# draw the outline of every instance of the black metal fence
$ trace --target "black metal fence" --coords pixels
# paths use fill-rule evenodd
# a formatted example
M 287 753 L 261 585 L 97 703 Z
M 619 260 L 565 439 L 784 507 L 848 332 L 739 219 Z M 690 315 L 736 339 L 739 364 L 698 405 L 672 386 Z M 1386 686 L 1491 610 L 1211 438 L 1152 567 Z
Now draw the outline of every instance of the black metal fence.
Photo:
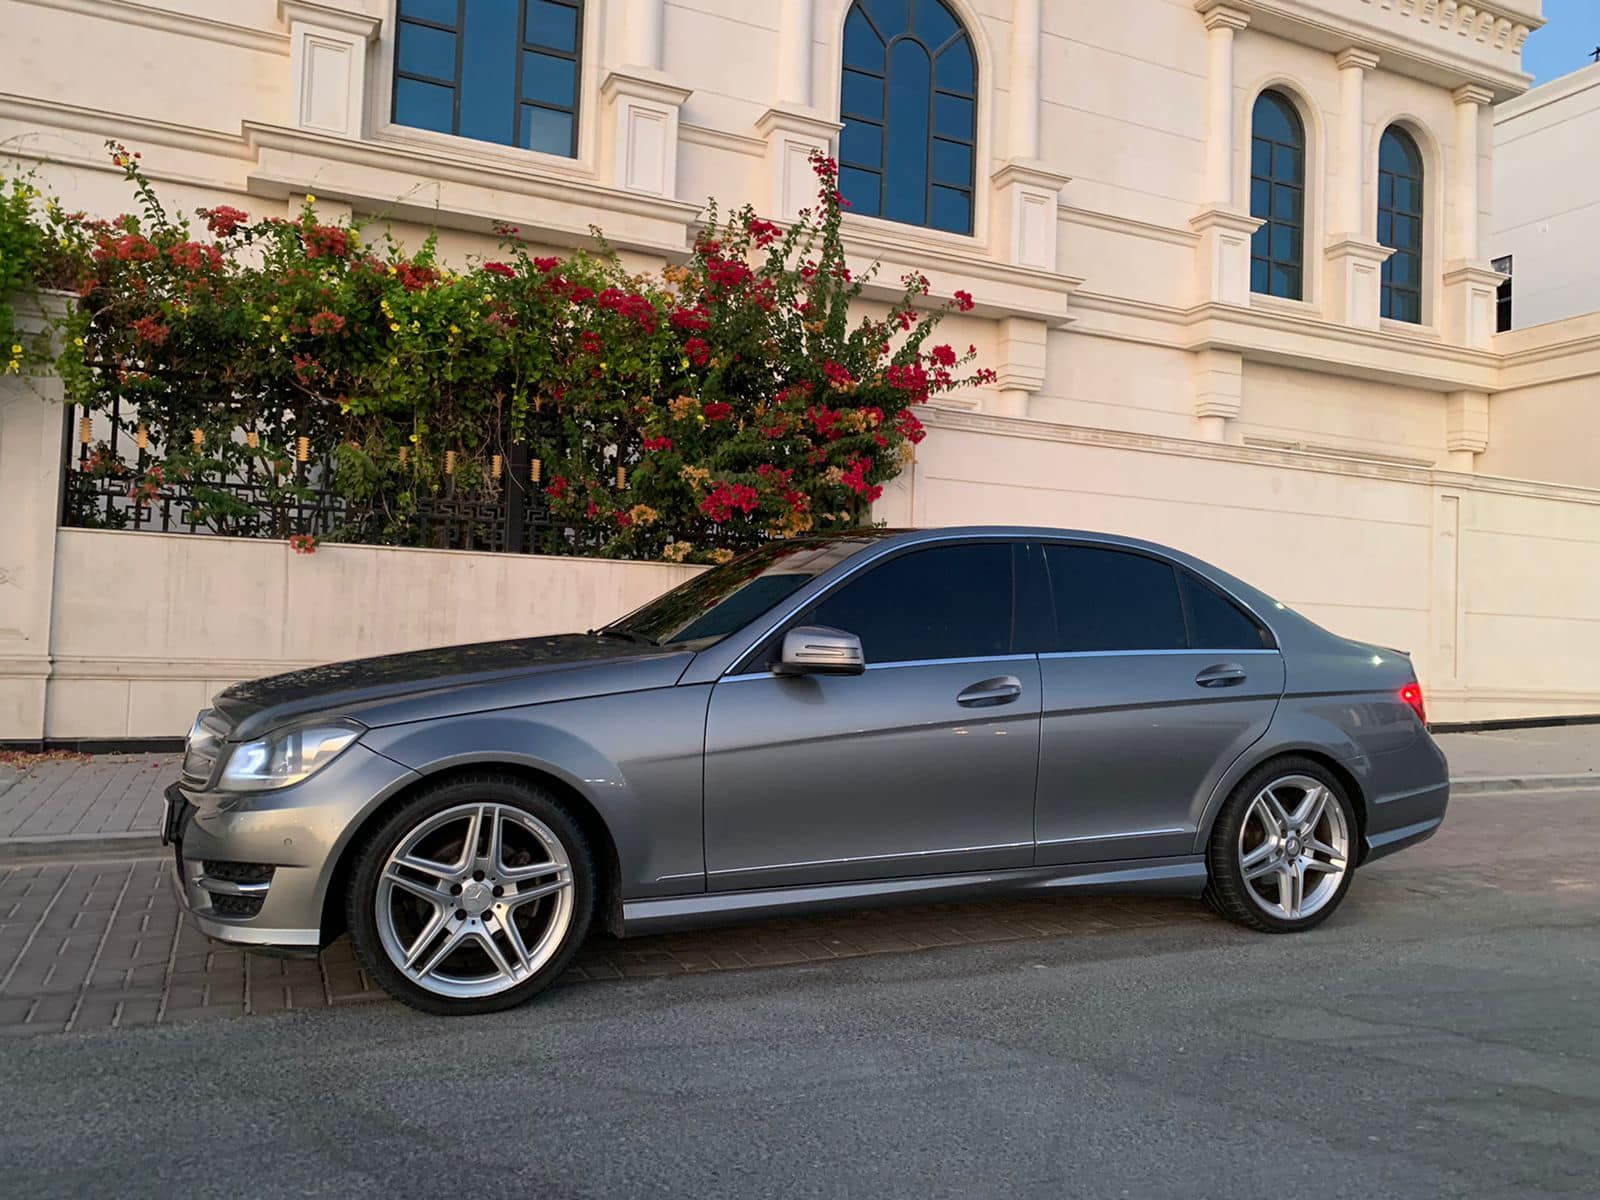
M 167 468 L 167 453 L 139 423 L 136 408 L 116 397 L 108 407 L 89 412 L 76 405 L 67 405 L 64 432 L 66 464 L 62 502 L 62 520 L 67 526 L 278 539 L 307 533 L 321 540 L 476 551 L 551 554 L 590 554 L 603 543 L 601 532 L 552 519 L 526 446 L 510 444 L 484 487 L 461 493 L 451 475 L 437 493 L 402 499 L 397 485 L 355 502 L 333 488 L 334 460 L 304 448 L 285 469 L 266 466 L 256 455 L 238 454 L 239 465 L 177 479 Z M 255 447 L 252 429 L 242 425 L 233 435 L 241 446 Z

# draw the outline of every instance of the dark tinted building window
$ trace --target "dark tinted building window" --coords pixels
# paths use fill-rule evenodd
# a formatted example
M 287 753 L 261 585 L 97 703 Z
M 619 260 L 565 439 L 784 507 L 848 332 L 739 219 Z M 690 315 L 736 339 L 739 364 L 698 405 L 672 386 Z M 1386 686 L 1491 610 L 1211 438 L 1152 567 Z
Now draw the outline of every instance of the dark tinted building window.
M 1265 221 L 1252 236 L 1251 265 L 1251 288 L 1253 292 L 1299 300 L 1303 295 L 1303 249 L 1305 218 L 1305 136 L 1303 123 L 1293 104 L 1281 92 L 1263 91 L 1255 102 L 1252 120 L 1250 214 Z
M 1496 299 L 1496 332 L 1509 331 L 1513 325 L 1513 296 L 1512 283 L 1513 259 L 1510 255 L 1493 260 L 1492 265 L 1494 270 L 1508 276 L 1497 286 Z
M 943 0 L 856 0 L 845 22 L 841 87 L 840 190 L 857 213 L 964 234 L 972 233 L 975 165 L 976 62 L 969 36 Z
M 1048 545 L 1044 551 L 1053 596 L 1056 622 L 1054 643 L 1044 650 L 1062 652 L 1181 649 L 1188 645 L 1176 571 L 1170 564 L 1137 554 L 1085 546 Z
M 393 118 L 397 124 L 570 157 L 576 154 L 582 0 L 400 0 L 397 23 Z
M 1013 652 L 1013 550 L 1008 543 L 993 542 L 942 547 L 912 552 L 872 568 L 819 602 L 798 623 L 831 626 L 860 636 L 867 664 L 1001 655 Z
M 1271 637 L 1255 621 L 1230 600 L 1189 572 L 1181 571 L 1180 584 L 1189 622 L 1191 646 L 1200 649 L 1254 649 L 1271 648 Z
M 1381 317 L 1418 324 L 1422 320 L 1423 166 L 1421 154 L 1411 135 L 1394 125 L 1384 132 L 1380 145 L 1377 233 L 1379 243 L 1395 251 L 1382 266 Z

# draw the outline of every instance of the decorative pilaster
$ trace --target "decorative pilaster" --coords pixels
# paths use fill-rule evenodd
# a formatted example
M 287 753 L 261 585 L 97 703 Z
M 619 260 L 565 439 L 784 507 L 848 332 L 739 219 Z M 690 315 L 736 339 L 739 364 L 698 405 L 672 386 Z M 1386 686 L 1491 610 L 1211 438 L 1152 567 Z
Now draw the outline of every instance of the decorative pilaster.
M 369 44 L 377 37 L 382 19 L 313 0 L 278 0 L 278 18 L 288 27 L 290 38 L 291 124 L 297 128 L 359 140 L 366 135 L 366 68 Z
M 1041 46 L 1040 0 L 1013 0 L 1010 73 L 1008 78 L 1010 119 L 1009 142 L 1011 160 L 1021 162 L 1036 160 L 1039 155 L 1040 62 Z
M 666 82 L 657 71 L 648 74 L 614 71 L 607 77 L 600 91 L 607 114 L 603 146 L 610 165 L 612 185 L 623 189 L 668 198 L 676 198 L 679 114 L 691 91 Z
M 64 414 L 61 380 L 53 372 L 33 379 L 14 374 L 0 375 L 0 511 L 5 512 L 6 536 L 0 539 L 0 741 L 43 739 L 46 691 L 53 663 L 50 649 L 56 532 L 60 519 L 64 465 Z M 19 332 L 29 340 L 48 327 L 44 315 L 19 303 Z M 44 297 L 45 304 L 60 305 L 56 297 Z
M 1446 398 L 1446 447 L 1449 454 L 1448 466 L 1453 470 L 1471 473 L 1475 468 L 1475 457 L 1487 448 L 1489 437 L 1489 397 L 1487 393 L 1464 391 L 1449 393 Z
M 1199 435 L 1205 440 L 1219 442 L 1227 440 L 1227 422 L 1239 416 L 1242 400 L 1243 356 L 1237 351 L 1207 349 L 1194 353 L 1191 374 L 1195 412 Z
M 1196 0 L 1208 34 L 1207 117 L 1204 206 L 1189 224 L 1200 235 L 1196 264 L 1196 297 L 1199 302 L 1219 302 L 1243 305 L 1249 302 L 1249 259 L 1250 237 L 1261 222 L 1235 207 L 1235 84 L 1234 44 L 1236 32 L 1248 26 L 1250 14 L 1217 0 Z
M 812 153 L 830 154 L 833 139 L 843 127 L 839 122 L 824 118 L 814 110 L 776 107 L 763 114 L 756 124 L 756 130 L 767 146 L 764 164 L 766 182 L 764 210 L 784 220 L 795 220 L 801 209 L 816 207 L 818 183 L 810 163 Z
M 1045 379 L 1048 327 L 1044 321 L 1029 318 L 1007 317 L 997 322 L 996 353 L 996 369 L 998 393 L 986 403 L 986 410 L 1002 416 L 1023 417 L 1027 415 L 1029 397 L 1041 388 Z
M 1013 161 L 1002 166 L 992 177 L 996 190 L 1000 245 L 1005 247 L 1009 262 L 1048 271 L 1057 271 L 1059 194 L 1071 178 L 1049 170 L 1036 161 L 1022 162 Z
M 1442 329 L 1448 342 L 1472 348 L 1487 348 L 1494 333 L 1494 292 L 1503 276 L 1488 269 L 1479 256 L 1479 222 L 1482 127 L 1482 111 L 1494 101 L 1491 90 L 1477 85 L 1465 85 L 1451 94 L 1455 104 L 1454 150 L 1450 188 L 1451 206 L 1443 280 Z
M 777 73 L 779 105 L 787 107 L 805 109 L 811 106 L 813 37 L 814 31 L 814 0 L 781 0 L 779 15 L 778 69 Z
M 1341 104 L 1337 133 L 1337 185 L 1334 192 L 1333 229 L 1324 251 L 1327 262 L 1326 313 L 1330 320 L 1359 328 L 1378 329 L 1381 309 L 1381 265 L 1394 251 L 1377 243 L 1371 232 L 1365 188 L 1366 136 L 1364 89 L 1366 73 L 1378 67 L 1378 55 L 1355 46 L 1340 53 L 1335 60 L 1340 72 Z
M 625 59 L 627 65 L 647 73 L 660 71 L 663 59 L 664 0 L 627 0 L 624 10 L 624 37 Z

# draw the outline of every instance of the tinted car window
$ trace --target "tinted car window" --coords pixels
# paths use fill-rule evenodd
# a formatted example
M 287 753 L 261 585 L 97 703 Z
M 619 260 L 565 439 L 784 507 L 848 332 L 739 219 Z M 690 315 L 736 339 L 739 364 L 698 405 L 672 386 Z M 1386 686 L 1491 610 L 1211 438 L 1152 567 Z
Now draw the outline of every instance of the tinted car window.
M 1060 652 L 1180 649 L 1187 647 L 1187 636 L 1175 569 L 1170 564 L 1137 554 L 1088 546 L 1046 545 L 1044 553 L 1053 596 L 1056 621 L 1054 644 L 1045 649 Z
M 1245 613 L 1233 602 L 1189 572 L 1183 570 L 1180 574 L 1184 602 L 1187 607 L 1192 645 L 1196 648 L 1215 649 L 1260 649 L 1272 646 L 1270 635 L 1252 618 Z
M 801 618 L 800 623 L 834 627 L 859 636 L 867 664 L 1011 654 L 1013 626 L 1012 547 L 1006 543 L 996 542 L 942 547 L 912 552 L 877 566 L 826 597 Z

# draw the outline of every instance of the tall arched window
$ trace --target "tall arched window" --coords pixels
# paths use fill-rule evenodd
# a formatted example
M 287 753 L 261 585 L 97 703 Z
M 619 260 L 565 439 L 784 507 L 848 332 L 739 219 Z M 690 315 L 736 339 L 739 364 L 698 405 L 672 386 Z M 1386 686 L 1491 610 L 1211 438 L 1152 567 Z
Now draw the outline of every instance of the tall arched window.
M 397 124 L 570 157 L 576 154 L 582 0 L 504 0 L 498 3 L 478 3 L 467 0 L 399 0 L 396 26 L 393 119 Z
M 943 0 L 855 0 L 845 22 L 841 92 L 840 190 L 857 213 L 964 234 L 973 232 L 977 69 L 970 37 Z
M 1413 136 L 1398 126 L 1390 126 L 1381 137 L 1379 157 L 1378 242 L 1395 250 L 1382 267 L 1381 315 L 1386 318 L 1420 324 L 1422 316 L 1423 161 Z
M 1264 221 L 1252 238 L 1251 287 L 1253 292 L 1294 299 L 1303 299 L 1305 200 L 1305 135 L 1303 123 L 1294 105 L 1282 93 L 1270 90 L 1262 92 L 1254 104 L 1252 123 L 1250 213 Z

